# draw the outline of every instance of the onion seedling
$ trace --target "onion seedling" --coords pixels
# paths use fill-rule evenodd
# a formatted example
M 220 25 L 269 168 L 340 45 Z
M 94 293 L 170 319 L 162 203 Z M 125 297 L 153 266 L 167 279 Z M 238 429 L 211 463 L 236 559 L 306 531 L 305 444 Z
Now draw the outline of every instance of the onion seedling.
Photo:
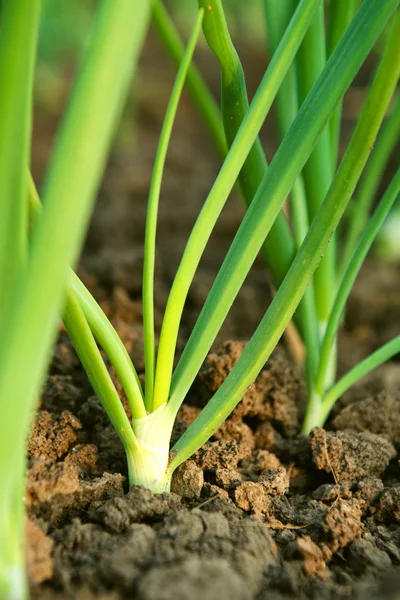
M 169 491 L 173 470 L 204 444 L 232 411 L 264 365 L 299 306 L 296 319 L 307 350 L 309 399 L 304 431 L 323 423 L 334 401 L 352 383 L 400 350 L 400 338 L 390 341 L 335 383 L 335 341 L 344 303 L 372 241 L 399 192 L 400 177 L 397 173 L 369 222 L 342 277 L 338 281 L 335 246 L 329 244 L 359 181 L 395 90 L 400 71 L 398 44 L 400 28 L 399 0 L 366 0 L 341 30 L 336 23 L 327 50 L 323 27 L 323 0 L 301 0 L 273 24 L 273 56 L 253 100 L 249 104 L 242 67 L 233 47 L 220 0 L 201 1 L 193 31 L 184 50 L 175 36 L 166 36 L 170 51 L 182 57 L 162 128 L 150 187 L 146 225 L 143 282 L 145 390 L 122 343 L 99 306 L 72 270 L 87 224 L 115 122 L 125 96 L 132 67 L 136 62 L 150 13 L 150 1 L 102 1 L 92 39 L 50 163 L 43 191 L 43 210 L 27 169 L 33 60 L 40 0 L 19 3 L 2 2 L 0 41 L 0 82 L 14 70 L 7 49 L 11 40 L 24 40 L 18 47 L 18 69 L 3 102 L 8 115 L 0 114 L 4 127 L 0 128 L 0 180 L 4 199 L 0 207 L 13 235 L 4 229 L 5 242 L 0 251 L 0 282 L 7 287 L 7 301 L 0 314 L 3 332 L 0 349 L 0 395 L 3 419 L 0 440 L 0 473 L 4 491 L 0 498 L 0 598 L 24 598 L 22 538 L 24 445 L 60 313 L 92 385 L 125 447 L 130 485 L 143 485 L 156 493 Z M 179 98 L 187 76 L 191 90 L 215 140 L 226 157 L 192 229 L 169 294 L 157 349 L 154 322 L 154 280 L 157 219 L 163 170 Z M 171 434 L 176 415 L 259 251 L 267 258 L 277 293 L 232 371 L 193 423 L 171 449 Z M 175 369 L 174 360 L 181 319 L 187 295 L 207 242 L 237 180 L 248 208 Z M 391 33 L 347 150 L 336 170 L 338 115 L 343 96 L 392 16 Z M 221 63 L 223 136 L 219 118 L 205 84 L 190 64 L 202 26 L 208 41 Z M 268 166 L 258 136 L 267 115 L 277 97 L 282 143 Z M 130 405 L 133 421 L 129 420 L 97 346 L 101 346 L 118 375 Z M 153 8 L 161 33 L 172 28 L 160 3 Z M 20 127 L 25 151 L 18 150 L 12 127 Z M 288 221 L 281 208 L 290 194 L 292 219 Z M 281 93 L 285 86 L 296 93 L 287 105 Z M 28 11 L 19 13 L 20 3 Z
M 373 0 L 366 1 L 347 29 L 291 123 L 269 168 L 264 161 L 259 185 L 254 185 L 254 196 L 175 370 L 173 364 L 181 317 L 188 290 L 209 237 L 230 192 L 241 172 L 254 167 L 254 150 L 261 156 L 257 136 L 274 99 L 291 68 L 298 49 L 311 24 L 320 16 L 321 0 L 302 0 L 291 18 L 252 103 L 248 106 L 243 90 L 244 80 L 236 58 L 233 63 L 235 72 L 239 72 L 238 83 L 227 91 L 228 102 L 236 102 L 236 94 L 242 93 L 241 118 L 227 137 L 230 149 L 191 233 L 168 298 L 157 353 L 155 346 L 153 307 L 156 227 L 162 172 L 180 93 L 187 75 L 204 14 L 201 9 L 188 45 L 183 56 L 168 108 L 155 161 L 149 199 L 145 241 L 145 258 L 143 284 L 144 332 L 146 372 L 144 394 L 140 387 L 136 372 L 121 367 L 122 355 L 109 356 L 118 373 L 125 374 L 124 390 L 129 381 L 134 382 L 127 393 L 132 413 L 131 426 L 113 389 L 104 367 L 99 364 L 99 355 L 94 339 L 106 349 L 108 335 L 113 337 L 109 325 L 105 334 L 104 316 L 77 278 L 71 275 L 64 320 L 80 357 L 99 396 L 119 434 L 127 454 L 130 483 L 144 485 L 156 492 L 168 491 L 173 470 L 206 440 L 240 400 L 246 388 L 256 377 L 303 297 L 310 280 L 356 186 L 384 116 L 398 78 L 398 60 L 394 52 L 395 31 L 391 37 L 355 132 L 345 155 L 324 199 L 310 226 L 297 237 L 298 252 L 294 254 L 275 298 L 239 361 L 211 401 L 170 452 L 170 437 L 176 415 L 251 265 L 262 246 L 287 197 L 309 159 L 349 85 L 399 3 L 391 0 L 379 5 Z M 225 42 L 229 40 L 220 3 L 208 2 L 204 16 L 204 28 L 208 39 L 215 35 Z M 316 420 L 321 420 L 313 392 L 309 405 Z M 314 322 L 316 332 L 321 332 L 318 315 Z M 229 44 L 222 49 L 232 54 Z M 377 93 L 383 86 L 386 93 Z
M 371 150 L 372 143 L 382 122 L 398 78 L 398 59 L 394 54 L 393 42 L 398 29 L 392 34 L 362 114 L 347 151 L 310 226 L 296 232 L 294 252 L 272 303 L 239 361 L 216 394 L 174 447 L 170 450 L 171 431 L 178 411 L 258 252 L 262 249 L 273 223 L 281 212 L 284 201 L 300 178 L 303 168 L 314 151 L 352 80 L 398 5 L 398 0 L 386 0 L 384 4 L 366 0 L 346 30 L 299 110 L 286 117 L 286 132 L 271 165 L 267 166 L 258 140 L 258 134 L 272 103 L 291 69 L 297 68 L 293 61 L 310 25 L 320 16 L 321 0 L 302 0 L 292 15 L 253 101 L 248 105 L 241 68 L 233 51 L 220 3 L 208 2 L 203 16 L 202 5 L 191 37 L 183 55 L 165 118 L 153 170 L 147 214 L 143 284 L 144 333 L 146 372 L 143 393 L 134 368 L 130 368 L 120 346 L 117 353 L 113 350 L 115 334 L 102 313 L 78 279 L 71 272 L 64 321 L 97 393 L 119 434 L 126 451 L 130 483 L 144 485 L 155 492 L 168 491 L 173 470 L 207 440 L 240 400 L 246 388 L 255 378 L 275 346 L 302 299 L 313 274 L 350 199 Z M 154 275 L 157 215 L 163 167 L 179 98 L 191 61 L 202 20 L 207 39 L 218 36 L 224 47 L 214 46 L 221 57 L 224 52 L 233 59 L 233 75 L 238 74 L 237 83 L 226 90 L 227 110 L 242 93 L 240 115 L 227 136 L 229 151 L 190 235 L 169 295 L 157 350 L 154 329 Z M 175 369 L 173 364 L 181 317 L 187 294 L 208 239 L 238 176 L 243 192 L 249 184 L 241 173 L 252 172 L 253 166 L 258 178 L 247 198 L 254 192 L 250 205 Z M 100 358 L 95 340 L 103 347 L 120 377 L 130 403 L 132 423 L 128 421 Z M 321 422 L 322 409 L 317 409 L 313 387 L 310 403 L 314 420 Z M 321 330 L 318 314 L 310 325 L 319 336 Z M 312 383 L 315 388 L 319 363 L 315 360 Z M 331 346 L 327 363 L 330 367 Z M 330 170 L 333 161 L 329 152 Z M 394 26 L 399 27 L 397 15 Z M 377 93 L 383 86 L 385 93 Z

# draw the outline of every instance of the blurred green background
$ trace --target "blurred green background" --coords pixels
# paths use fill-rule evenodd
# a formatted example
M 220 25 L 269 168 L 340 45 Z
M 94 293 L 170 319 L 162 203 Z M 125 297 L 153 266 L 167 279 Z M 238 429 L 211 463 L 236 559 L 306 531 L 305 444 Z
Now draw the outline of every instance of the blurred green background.
M 56 128 L 65 103 L 79 57 L 89 36 L 98 0 L 43 0 L 43 4 L 35 85 L 36 124 L 34 172 L 42 173 Z M 141 61 L 148 70 L 140 70 L 126 106 L 114 148 L 122 151 L 130 146 L 135 138 L 138 97 L 145 100 L 144 104 L 155 113 L 157 119 L 162 119 L 164 107 L 155 97 L 163 96 L 167 99 L 174 71 L 165 74 L 160 64 L 170 64 L 164 55 L 160 63 L 160 49 L 164 53 L 154 34 L 150 33 Z M 223 0 L 230 31 L 244 65 L 250 96 L 254 91 L 263 73 L 268 61 L 267 55 L 262 0 Z M 354 126 L 376 59 L 376 54 L 368 60 L 345 97 L 342 128 L 342 150 Z M 197 0 L 165 0 L 165 4 L 182 34 L 187 39 L 197 7 Z M 206 48 L 204 39 L 200 38 L 196 60 L 216 96 L 219 94 L 219 83 L 218 66 Z M 273 110 L 269 129 L 274 136 Z M 379 54 L 383 40 L 377 43 L 375 51 Z M 145 84 L 146 92 L 141 87 L 141 80 Z

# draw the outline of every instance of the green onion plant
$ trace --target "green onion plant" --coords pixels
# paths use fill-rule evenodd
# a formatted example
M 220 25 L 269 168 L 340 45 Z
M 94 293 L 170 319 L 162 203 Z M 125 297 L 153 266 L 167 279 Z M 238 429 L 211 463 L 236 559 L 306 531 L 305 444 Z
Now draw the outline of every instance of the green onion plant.
M 372 0 L 331 2 L 326 10 L 324 0 L 263 0 L 271 59 L 253 99 L 249 102 L 243 68 L 231 39 L 221 0 L 201 0 L 189 41 L 185 46 L 161 1 L 131 0 L 102 0 L 67 110 L 64 116 L 42 188 L 43 207 L 29 170 L 32 85 L 41 0 L 4 0 L 0 5 L 0 216 L 0 398 L 2 419 L 0 441 L 0 598 L 26 599 L 23 547 L 23 500 L 26 441 L 60 316 L 93 387 L 118 434 L 126 452 L 130 485 L 143 485 L 156 493 L 169 491 L 173 471 L 204 444 L 229 415 L 263 367 L 292 318 L 306 350 L 305 371 L 309 396 L 303 432 L 324 423 L 335 401 L 353 383 L 400 351 L 400 336 L 382 346 L 338 381 L 336 374 L 337 335 L 347 299 L 365 257 L 400 191 L 400 169 L 395 175 L 371 215 L 371 203 L 394 141 L 388 121 L 396 118 L 396 109 L 386 118 L 400 76 L 400 0 Z M 126 350 L 105 314 L 73 271 L 91 212 L 112 137 L 151 16 L 168 53 L 178 66 L 157 149 L 149 193 L 144 245 L 143 304 L 145 371 L 144 387 Z M 185 83 L 222 157 L 223 163 L 191 231 L 169 294 L 157 345 L 154 312 L 157 220 L 164 166 L 178 104 Z M 234 368 L 197 418 L 171 449 L 170 442 L 175 417 L 258 253 L 263 253 L 275 290 L 274 298 Z M 175 357 L 181 319 L 187 295 L 211 233 L 236 182 L 246 206 L 244 217 L 176 366 Z M 342 98 L 383 32 L 386 44 L 354 130 L 343 156 L 338 157 Z M 192 60 L 201 29 L 221 68 L 221 107 L 217 104 Z M 258 134 L 275 101 L 281 142 L 269 165 Z M 132 416 L 129 420 L 101 354 L 100 347 L 113 366 L 127 396 Z M 335 233 L 349 203 L 344 254 Z M 289 217 L 282 209 L 289 198 Z M 369 157 L 378 135 L 377 152 Z

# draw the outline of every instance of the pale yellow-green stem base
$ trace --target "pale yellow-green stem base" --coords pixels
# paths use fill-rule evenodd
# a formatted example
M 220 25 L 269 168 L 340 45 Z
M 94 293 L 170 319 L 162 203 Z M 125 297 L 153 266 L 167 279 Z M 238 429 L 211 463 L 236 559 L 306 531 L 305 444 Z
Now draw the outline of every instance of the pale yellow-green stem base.
M 170 492 L 170 475 L 166 475 L 169 459 L 169 450 L 173 421 L 167 409 L 166 403 L 145 417 L 133 420 L 132 425 L 137 441 L 137 446 L 127 450 L 129 477 L 129 485 L 141 485 L 155 493 Z
M 309 396 L 306 412 L 302 428 L 302 433 L 305 435 L 309 435 L 310 431 L 315 427 L 322 426 L 321 419 L 322 398 L 316 391 L 312 391 Z

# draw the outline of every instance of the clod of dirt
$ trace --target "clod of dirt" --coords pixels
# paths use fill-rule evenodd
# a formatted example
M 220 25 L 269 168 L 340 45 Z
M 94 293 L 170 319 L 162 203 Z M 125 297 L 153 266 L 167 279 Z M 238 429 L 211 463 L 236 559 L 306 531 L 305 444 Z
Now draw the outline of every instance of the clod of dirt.
M 217 484 L 228 490 L 232 489 L 236 487 L 242 483 L 243 479 L 241 473 L 235 469 L 227 468 L 217 468 L 215 471 L 215 479 Z
M 346 555 L 346 559 L 356 574 L 360 576 L 370 575 L 373 570 L 378 574 L 382 575 L 388 570 L 392 563 L 387 553 L 379 549 L 374 542 L 370 535 L 365 538 L 367 539 L 355 540 L 349 547 Z
M 207 442 L 203 447 L 199 449 L 195 455 L 195 461 L 202 469 L 214 471 L 217 467 L 226 468 L 236 468 L 239 461 L 251 454 L 251 449 L 247 446 L 240 446 L 237 442 L 233 440 L 227 442 L 221 441 Z
M 98 502 L 106 500 L 111 497 L 123 495 L 123 479 L 122 475 L 104 473 L 101 477 L 88 481 L 80 481 L 80 468 L 72 461 L 65 461 L 53 464 L 43 459 L 34 459 L 28 471 L 28 477 L 26 501 L 31 513 L 36 516 L 45 519 L 49 525 L 53 526 L 63 520 L 68 516 L 84 512 L 91 506 L 96 506 Z
M 171 484 L 171 491 L 183 497 L 190 498 L 196 498 L 200 497 L 204 481 L 204 477 L 203 470 L 199 467 L 198 467 L 194 461 L 188 460 L 178 467 L 174 473 Z
M 339 497 L 344 498 L 342 497 L 348 498 L 351 494 L 348 489 L 343 486 L 334 484 L 323 484 L 316 489 L 312 494 L 312 496 L 314 499 L 324 503 L 330 504 L 336 501 Z
M 28 444 L 28 457 L 35 458 L 42 456 L 54 461 L 66 454 L 72 444 L 76 441 L 77 437 L 76 431 L 82 428 L 80 422 L 68 411 L 64 411 L 58 416 L 53 415 L 45 410 L 40 410 L 37 415 L 34 426 Z
M 73 596 L 74 600 L 120 600 L 119 594 L 111 592 L 112 593 L 95 593 L 87 586 L 85 585 L 75 592 Z M 52 588 L 41 587 L 37 589 L 33 588 L 30 592 L 30 596 L 31 600 L 71 600 L 71 594 L 66 595 L 62 593 L 58 593 Z
M 231 419 L 240 421 L 244 418 L 256 418 L 261 421 L 269 420 L 282 432 L 290 436 L 297 432 L 299 425 L 299 404 L 303 389 L 301 379 L 289 362 L 283 349 L 278 347 L 271 356 L 256 380 L 247 390 L 242 400 L 232 413 Z M 203 367 L 199 374 L 190 394 L 190 400 L 197 404 L 204 405 L 210 397 L 222 384 L 238 360 L 246 345 L 244 342 L 226 341 L 217 352 L 209 354 Z
M 385 438 L 368 432 L 356 433 L 348 431 L 341 431 L 337 433 L 327 432 L 321 428 L 314 428 L 310 434 L 310 443 L 313 462 L 317 468 L 332 473 L 339 483 L 346 484 L 368 477 L 377 477 L 385 470 L 391 459 L 396 455 L 395 447 Z
M 379 521 L 387 523 L 400 523 L 400 487 L 395 487 L 384 490 L 379 498 L 375 516 L 375 518 Z
M 224 559 L 203 559 L 193 556 L 178 564 L 152 568 L 141 579 L 138 590 L 140 600 L 189 600 L 216 600 L 251 600 L 252 594 L 245 582 Z
M 325 517 L 322 522 L 322 530 L 327 542 L 321 545 L 321 547 L 325 560 L 330 560 L 335 553 L 340 549 L 345 547 L 351 542 L 361 536 L 363 528 L 361 521 L 361 510 L 357 503 L 344 500 L 338 500 L 334 505 L 327 510 Z
M 270 422 L 266 421 L 260 423 L 255 430 L 256 448 L 270 451 L 276 455 L 282 462 L 291 462 L 295 463 L 299 466 L 304 466 L 309 469 L 311 459 L 311 455 L 309 441 L 305 436 L 299 436 L 289 439 L 283 436 L 272 426 Z
M 28 506 L 40 503 L 48 502 L 53 498 L 57 496 L 64 499 L 69 496 L 78 491 L 80 486 L 79 477 L 79 471 L 77 467 L 70 463 L 62 462 L 53 464 L 49 461 L 44 459 L 34 459 L 28 471 L 28 489 L 27 502 Z
M 270 469 L 276 469 L 282 466 L 281 462 L 277 456 L 271 452 L 264 450 L 258 449 L 253 451 L 251 458 L 247 461 L 243 460 L 241 464 L 241 468 L 246 470 L 251 468 L 256 473 Z
M 179 560 L 185 559 L 189 555 L 196 555 L 203 559 L 218 558 L 227 560 L 234 569 L 246 581 L 247 587 L 256 592 L 259 587 L 263 570 L 269 565 L 275 562 L 275 546 L 265 526 L 260 522 L 254 519 L 246 517 L 230 503 L 214 500 L 215 504 L 207 504 L 204 511 L 200 509 L 195 509 L 188 513 L 169 514 L 162 525 L 156 527 L 158 535 L 154 550 L 154 562 L 160 564 L 172 559 Z
M 277 467 L 279 468 L 264 470 L 261 474 L 258 481 L 262 484 L 269 494 L 274 495 L 280 495 L 284 494 L 288 491 L 289 487 L 289 479 L 287 471 L 284 467 Z
M 97 448 L 94 444 L 78 444 L 72 448 L 65 458 L 65 462 L 75 464 L 82 472 L 90 472 L 95 470 L 99 459 Z
M 312 540 L 309 536 L 302 536 L 297 538 L 296 543 L 296 548 L 298 552 L 304 560 L 304 566 L 303 564 L 304 571 L 307 576 L 312 576 L 319 572 L 325 570 L 326 566 L 321 549 Z
M 322 553 L 322 557 L 325 562 L 330 561 L 335 554 L 354 540 L 360 537 L 363 531 L 363 525 L 361 520 L 362 512 L 358 502 L 351 499 L 347 500 L 336 497 L 330 505 L 326 505 L 321 502 L 311 500 L 305 496 L 296 496 L 290 497 L 278 496 L 271 498 L 271 503 L 267 517 L 267 523 L 278 531 L 282 529 L 285 536 L 292 536 L 298 531 L 301 536 L 309 536 L 314 543 L 318 545 Z
M 205 500 L 205 502 L 213 501 L 219 499 L 227 500 L 229 501 L 230 499 L 228 491 L 217 485 L 212 484 L 208 482 L 205 482 L 202 489 L 201 498 Z
M 143 520 L 153 522 L 158 520 L 170 511 L 178 510 L 181 504 L 180 497 L 173 493 L 158 495 L 154 495 L 148 490 L 142 487 L 133 486 L 126 496 L 113 498 L 108 501 L 91 514 L 92 521 L 102 524 L 109 531 L 116 533 L 122 533 L 126 531 L 130 525 L 138 521 Z
M 81 510 L 85 511 L 96 508 L 101 504 L 111 498 L 122 497 L 124 492 L 123 489 L 124 477 L 120 474 L 112 474 L 105 472 L 101 476 L 88 481 L 83 481 L 77 500 L 77 506 L 80 506 Z
M 258 521 L 246 517 L 228 501 L 214 501 L 191 511 L 180 506 L 179 498 L 174 495 L 153 495 L 143 488 L 132 488 L 127 496 L 108 501 L 96 511 L 91 510 L 85 518 L 98 521 L 82 523 L 77 519 L 65 527 L 54 532 L 55 548 L 55 583 L 66 589 L 78 589 L 84 582 L 93 589 L 100 591 L 111 586 L 121 592 L 121 597 L 150 598 L 177 598 L 196 597 L 200 570 L 190 571 L 187 578 L 182 576 L 182 569 L 187 562 L 193 560 L 199 562 L 213 580 L 209 582 L 213 590 L 220 585 L 231 592 L 231 598 L 238 598 L 236 589 L 246 591 L 244 598 L 252 598 L 259 590 L 264 569 L 275 562 L 276 548 L 265 526 Z M 179 576 L 171 578 L 171 570 L 180 565 Z M 158 587 L 165 579 L 163 574 L 168 572 L 169 576 L 164 590 Z M 208 569 L 208 564 L 224 566 L 211 573 Z M 236 588 L 232 588 L 226 578 L 228 573 Z M 176 583 L 182 579 L 182 593 Z M 181 596 L 190 592 L 195 595 Z M 201 586 L 199 593 L 204 591 Z
M 400 399 L 391 394 L 384 391 L 376 395 L 349 405 L 343 408 L 333 421 L 334 428 L 342 430 L 349 429 L 359 432 L 366 431 L 377 434 L 383 434 L 389 437 L 393 444 L 397 445 L 400 444 Z
M 255 441 L 253 432 L 249 426 L 242 421 L 227 419 L 214 434 L 214 438 L 218 440 L 222 440 L 226 441 L 233 440 L 238 443 L 242 447 L 248 447 L 251 451 L 255 446 Z
M 288 490 L 289 485 L 289 481 L 286 469 L 283 466 L 278 468 L 264 471 L 260 476 L 257 482 L 247 481 L 237 485 L 234 490 L 234 497 L 236 505 L 245 511 L 256 515 L 267 514 L 270 506 L 270 497 L 283 494 Z
M 249 479 L 256 482 L 262 472 L 282 467 L 282 463 L 276 455 L 266 450 L 261 450 L 257 449 L 252 451 L 251 456 L 240 461 L 239 468 L 240 473 L 243 479 Z
M 278 448 L 280 448 L 285 445 L 285 441 L 279 433 L 274 429 L 269 421 L 262 421 L 257 427 L 255 433 L 256 448 L 274 451 Z
M 51 555 L 54 543 L 52 539 L 45 534 L 36 521 L 27 518 L 25 527 L 26 543 L 26 556 L 28 575 L 30 580 L 34 583 L 38 584 L 50 579 L 53 575 L 53 560 Z
M 353 491 L 353 496 L 359 503 L 364 513 L 378 497 L 382 491 L 384 486 L 382 480 L 378 478 L 367 478 L 357 482 L 356 488 Z
M 241 484 L 234 491 L 235 504 L 244 511 L 257 515 L 266 514 L 268 511 L 270 504 L 270 495 L 265 487 L 260 483 L 247 481 Z
M 327 509 L 320 503 L 304 496 L 271 496 L 271 507 L 269 512 L 270 520 L 279 525 L 278 529 L 289 529 L 293 526 L 295 531 L 296 527 L 302 529 L 315 524 L 320 524 L 326 515 Z
M 95 396 L 91 396 L 80 404 L 78 412 L 79 419 L 85 432 L 90 434 L 90 441 L 97 447 L 99 460 L 98 461 L 98 468 L 100 472 L 106 471 L 114 473 L 121 473 L 126 474 L 126 458 L 124 450 L 118 435 L 113 427 L 110 423 L 105 411 L 98 400 Z
M 109 589 L 112 585 L 118 589 L 131 589 L 143 566 L 150 561 L 155 535 L 151 527 L 144 524 L 135 524 L 131 526 L 121 535 L 116 536 L 97 525 L 90 523 L 82 523 L 77 519 L 62 530 L 57 531 L 55 535 L 56 549 L 54 554 L 56 581 L 65 588 L 71 588 L 77 581 L 79 586 L 85 583 L 94 590 Z

